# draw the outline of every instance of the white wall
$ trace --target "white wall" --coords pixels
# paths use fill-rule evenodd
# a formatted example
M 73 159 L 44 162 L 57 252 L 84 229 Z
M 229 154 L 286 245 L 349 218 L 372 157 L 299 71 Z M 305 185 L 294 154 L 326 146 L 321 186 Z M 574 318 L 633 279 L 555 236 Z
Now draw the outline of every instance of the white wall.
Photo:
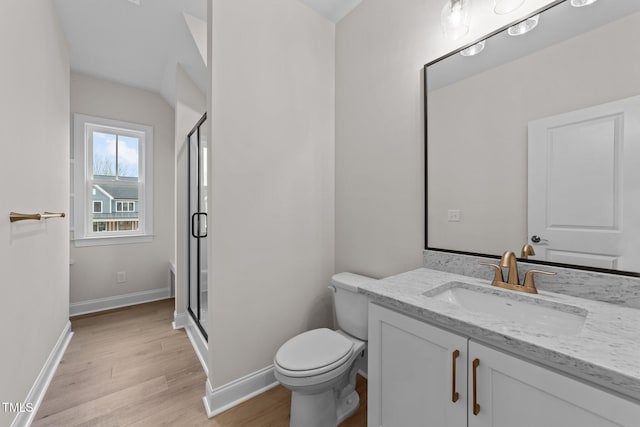
M 3 0 L 0 4 L 0 50 L 2 57 L 0 72 L 0 143 L 3 151 L 0 157 L 0 183 L 2 196 L 0 202 L 0 268 L 2 272 L 0 308 L 0 402 L 23 402 L 67 323 L 69 290 L 68 219 L 55 219 L 10 223 L 8 216 L 10 211 L 33 213 L 46 211 L 69 212 L 69 58 L 68 49 L 51 1 Z M 16 415 L 0 410 L 0 425 L 7 426 Z
M 357 272 L 378 277 L 386 276 L 421 266 L 424 243 L 424 120 L 422 67 L 427 63 L 494 30 L 551 2 L 547 0 L 529 0 L 517 12 L 500 16 L 493 14 L 491 0 L 474 0 L 472 5 L 470 33 L 457 42 L 444 39 L 439 22 L 444 0 L 405 0 L 398 2 L 383 0 L 365 0 L 339 23 L 336 30 L 336 270 Z
M 176 71 L 175 139 L 176 184 L 175 195 L 176 222 L 175 226 L 176 240 L 176 253 L 174 258 L 176 262 L 176 291 L 175 295 L 176 313 L 178 315 L 186 313 L 187 305 L 188 274 L 187 243 L 189 237 L 187 227 L 189 222 L 188 207 L 188 144 L 186 140 L 188 134 L 206 111 L 206 95 L 201 92 L 182 67 L 178 63 Z
M 304 330 L 332 324 L 332 300 L 327 288 L 334 265 L 334 26 L 298 0 L 247 0 L 241 1 L 209 0 L 209 58 L 212 95 L 209 110 L 212 115 L 209 187 L 210 212 L 209 281 L 209 378 L 214 388 L 270 365 L 278 347 L 288 339 Z
M 637 77 L 640 66 L 640 55 L 630 55 L 628 50 L 640 37 L 640 14 L 633 15 L 451 85 L 429 92 L 429 129 L 430 137 L 429 180 L 435 184 L 429 187 L 429 240 L 432 247 L 494 254 L 499 255 L 506 249 L 517 251 L 528 241 L 527 232 L 527 124 L 532 120 L 589 107 L 640 94 L 640 82 Z M 447 223 L 446 218 L 448 208 L 462 209 L 463 221 L 459 223 Z M 513 104 L 514 91 L 499 88 L 518 88 L 518 96 L 527 102 Z M 460 176 L 464 179 L 455 179 L 445 187 L 438 184 Z
M 154 235 L 153 242 L 149 243 L 80 247 L 71 244 L 71 259 L 75 262 L 71 268 L 71 281 L 70 285 L 71 303 L 74 303 L 169 287 L 168 265 L 174 254 L 174 119 L 174 111 L 161 96 L 155 93 L 76 73 L 71 73 L 71 112 L 130 122 L 152 126 L 154 131 L 154 181 L 153 210 Z M 116 284 L 116 273 L 120 271 L 126 271 L 127 283 Z

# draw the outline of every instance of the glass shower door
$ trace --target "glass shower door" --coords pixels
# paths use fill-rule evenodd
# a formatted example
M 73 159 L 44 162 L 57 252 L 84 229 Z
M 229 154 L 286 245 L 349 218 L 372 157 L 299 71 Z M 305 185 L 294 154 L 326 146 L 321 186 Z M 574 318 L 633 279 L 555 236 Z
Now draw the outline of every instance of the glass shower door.
M 189 242 L 189 277 L 188 310 L 205 338 L 208 338 L 207 331 L 208 291 L 208 264 L 207 249 L 208 223 L 207 213 L 208 209 L 207 202 L 207 150 L 206 113 L 196 125 L 188 136 L 189 142 Z

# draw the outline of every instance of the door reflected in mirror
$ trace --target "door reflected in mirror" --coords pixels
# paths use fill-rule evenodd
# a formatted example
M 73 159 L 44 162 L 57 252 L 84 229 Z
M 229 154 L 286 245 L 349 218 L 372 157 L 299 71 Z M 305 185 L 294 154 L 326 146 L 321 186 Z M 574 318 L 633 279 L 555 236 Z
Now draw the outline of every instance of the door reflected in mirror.
M 509 36 L 506 30 L 486 39 L 484 51 L 472 56 L 453 54 L 426 66 L 427 152 L 427 247 L 499 256 L 506 248 L 518 252 L 527 243 L 535 248 L 534 260 L 608 269 L 640 272 L 640 175 L 636 170 L 640 157 L 640 8 L 638 0 L 616 0 L 575 8 L 567 0 L 541 13 L 535 30 L 516 37 Z M 459 211 L 459 221 L 451 221 L 448 212 Z

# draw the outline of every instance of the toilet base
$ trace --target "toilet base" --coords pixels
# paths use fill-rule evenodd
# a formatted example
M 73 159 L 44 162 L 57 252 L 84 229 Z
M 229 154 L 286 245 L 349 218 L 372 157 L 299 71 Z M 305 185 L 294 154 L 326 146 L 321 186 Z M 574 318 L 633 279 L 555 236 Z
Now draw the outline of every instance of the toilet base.
M 359 408 L 360 400 L 358 393 L 354 390 L 344 399 L 338 402 L 337 415 L 337 424 L 339 424 L 343 421 L 349 417 Z
M 292 392 L 290 427 L 335 427 L 350 416 L 358 409 L 360 401 L 358 393 L 354 390 L 346 397 L 336 402 L 335 394 L 335 390 L 329 390 L 322 393 L 309 395 Z
M 321 393 L 309 395 L 296 392 L 292 392 L 290 427 L 332 427 L 337 426 L 336 404 L 335 393 L 333 388 Z

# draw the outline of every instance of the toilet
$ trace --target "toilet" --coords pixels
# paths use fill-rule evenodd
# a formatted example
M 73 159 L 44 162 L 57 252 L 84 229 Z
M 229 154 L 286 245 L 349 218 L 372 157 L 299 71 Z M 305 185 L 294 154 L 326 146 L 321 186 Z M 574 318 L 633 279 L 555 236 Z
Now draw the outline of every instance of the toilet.
M 282 345 L 275 355 L 274 362 L 275 377 L 285 387 L 292 391 L 290 427 L 334 427 L 354 413 L 359 406 L 359 396 L 355 390 L 356 376 L 359 370 L 366 370 L 367 365 L 366 348 L 368 328 L 368 299 L 366 295 L 358 293 L 359 285 L 375 279 L 350 273 L 339 273 L 332 277 L 330 287 L 333 291 L 338 330 L 334 331 L 326 328 L 317 329 L 305 332 L 292 338 Z

